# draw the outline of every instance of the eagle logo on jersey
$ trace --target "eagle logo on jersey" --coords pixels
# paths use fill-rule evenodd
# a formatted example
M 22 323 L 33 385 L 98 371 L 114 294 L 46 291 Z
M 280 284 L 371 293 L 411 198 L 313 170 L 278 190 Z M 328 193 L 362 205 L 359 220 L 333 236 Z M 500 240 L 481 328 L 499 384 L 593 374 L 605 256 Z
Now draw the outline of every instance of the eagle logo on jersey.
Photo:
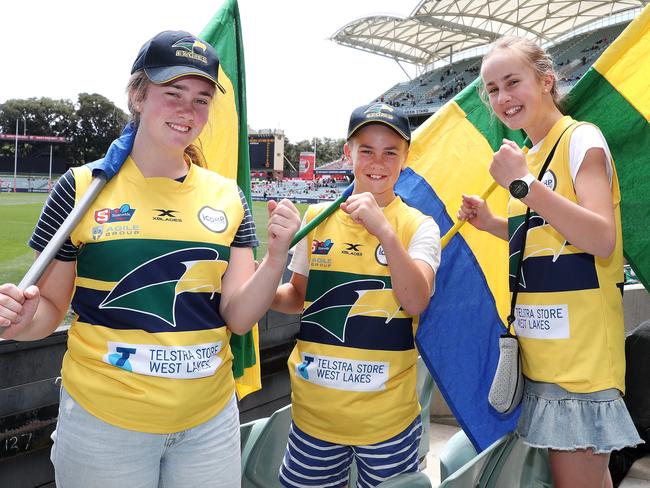
M 531 241 L 535 242 L 540 240 L 535 239 L 535 233 L 539 232 L 543 232 L 543 227 L 549 225 L 545 219 L 541 216 L 536 214 L 532 214 L 529 218 L 528 233 L 528 237 L 526 240 L 526 255 L 523 261 L 536 255 L 552 255 L 552 262 L 555 262 L 559 257 L 568 243 L 565 239 L 550 241 L 548 237 L 542 241 L 549 245 L 537 245 L 531 244 Z M 524 229 L 524 218 L 517 227 L 510 238 L 509 247 L 511 253 L 509 257 L 510 263 L 510 279 L 515 280 L 516 265 L 517 265 L 525 234 Z M 518 285 L 526 290 L 526 277 L 522 266 L 521 276 Z
M 219 251 L 209 248 L 198 247 L 173 251 L 149 260 L 128 273 L 120 280 L 99 305 L 99 309 L 118 309 L 136 312 L 156 317 L 173 327 L 176 327 L 175 309 L 180 295 L 187 293 L 209 293 L 211 298 L 221 291 L 221 279 L 228 265 L 227 261 L 219 260 Z
M 310 323 L 320 327 L 343 343 L 345 339 L 346 326 L 349 318 L 357 316 L 365 316 L 384 317 L 387 325 L 393 318 L 404 316 L 392 288 L 386 288 L 386 284 L 382 281 L 377 279 L 367 279 L 354 281 L 335 286 L 320 296 L 305 309 L 302 316 L 302 323 Z

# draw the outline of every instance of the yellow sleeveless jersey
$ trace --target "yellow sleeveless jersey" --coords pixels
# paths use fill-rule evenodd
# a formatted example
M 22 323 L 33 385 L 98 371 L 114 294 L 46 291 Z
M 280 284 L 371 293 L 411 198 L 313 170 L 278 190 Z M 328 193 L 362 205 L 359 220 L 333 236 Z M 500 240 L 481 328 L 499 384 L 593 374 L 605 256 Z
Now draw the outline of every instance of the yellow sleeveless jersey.
M 151 433 L 168 433 L 189 429 L 209 419 L 221 411 L 233 394 L 232 356 L 229 346 L 230 333 L 219 313 L 221 279 L 228 265 L 231 243 L 244 216 L 244 212 L 235 182 L 193 165 L 182 183 L 166 178 L 144 178 L 130 156 L 119 172 L 105 187 L 70 237 L 74 245 L 80 247 L 72 306 L 76 315 L 69 332 L 68 347 L 62 366 L 63 384 L 76 401 L 99 419 L 122 428 Z M 91 178 L 91 170 L 85 166 L 74 170 L 77 202 L 86 190 Z
M 616 225 L 616 247 L 611 256 L 605 259 L 586 253 L 572 245 L 539 215 L 531 211 L 515 315 L 515 329 L 522 347 L 523 369 L 525 375 L 533 380 L 554 383 L 572 392 L 584 393 L 614 388 L 624 391 L 625 366 L 622 297 L 623 270 L 619 188 L 615 168 L 612 167 L 612 191 Z M 552 160 L 541 181 L 544 185 L 573 202 L 577 201 L 569 167 L 569 146 L 572 133 L 579 124 L 566 115 L 555 124 L 536 153 L 527 155 L 527 162 L 531 173 L 537 177 L 552 147 L 566 128 L 573 124 L 562 136 Z M 510 256 L 510 290 L 514 290 L 514 277 L 523 235 L 522 225 L 527 207 L 517 199 L 510 199 L 508 213 Z
M 418 319 L 403 311 L 392 289 L 390 273 L 383 250 L 378 240 L 339 209 L 306 237 L 311 244 L 308 256 L 310 267 L 306 297 L 297 343 L 288 361 L 292 390 L 292 412 L 294 421 L 300 429 L 317 438 L 344 445 L 364 445 L 383 441 L 403 431 L 418 414 L 420 409 L 416 393 L 416 367 L 417 353 L 414 342 Z M 383 210 L 405 248 L 425 216 L 406 205 L 398 197 Z M 309 206 L 307 217 L 308 222 L 323 209 L 323 205 Z

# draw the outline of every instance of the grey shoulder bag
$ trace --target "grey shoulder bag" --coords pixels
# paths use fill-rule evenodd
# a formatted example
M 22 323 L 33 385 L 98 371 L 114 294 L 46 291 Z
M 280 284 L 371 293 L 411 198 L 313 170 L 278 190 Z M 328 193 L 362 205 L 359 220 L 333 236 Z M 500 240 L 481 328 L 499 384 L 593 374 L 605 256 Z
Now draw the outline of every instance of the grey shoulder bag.
M 524 233 L 522 245 L 519 255 L 515 279 L 514 289 L 512 293 L 510 313 L 507 319 L 506 333 L 499 337 L 499 359 L 488 397 L 489 404 L 499 413 L 506 414 L 513 412 L 522 400 L 524 381 L 522 370 L 521 360 L 517 337 L 513 333 L 513 324 L 515 320 L 515 310 L 519 284 L 522 270 L 522 266 L 530 215 L 530 207 L 526 213 L 524 224 Z M 550 152 L 539 174 L 537 179 L 541 180 L 553 157 L 559 141 L 570 126 L 563 131 Z

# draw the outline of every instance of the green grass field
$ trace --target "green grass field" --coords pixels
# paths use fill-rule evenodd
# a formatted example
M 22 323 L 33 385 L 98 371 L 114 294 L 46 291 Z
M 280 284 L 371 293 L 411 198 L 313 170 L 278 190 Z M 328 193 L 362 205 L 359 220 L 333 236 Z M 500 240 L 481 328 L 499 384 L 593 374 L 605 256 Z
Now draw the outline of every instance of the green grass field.
M 35 253 L 28 247 L 27 242 L 38 219 L 42 207 L 46 199 L 47 194 L 25 193 L 0 193 L 0 265 L 0 284 L 8 282 L 18 283 L 33 261 Z M 266 202 L 253 202 L 252 212 L 256 225 L 260 247 L 257 252 L 258 259 L 262 258 L 266 252 L 267 242 L 267 218 Z M 298 204 L 299 209 L 302 215 L 308 205 Z
M 48 194 L 30 193 L 0 193 L 0 283 L 12 282 L 18 283 L 33 261 L 35 252 L 28 247 L 27 242 L 37 221 Z

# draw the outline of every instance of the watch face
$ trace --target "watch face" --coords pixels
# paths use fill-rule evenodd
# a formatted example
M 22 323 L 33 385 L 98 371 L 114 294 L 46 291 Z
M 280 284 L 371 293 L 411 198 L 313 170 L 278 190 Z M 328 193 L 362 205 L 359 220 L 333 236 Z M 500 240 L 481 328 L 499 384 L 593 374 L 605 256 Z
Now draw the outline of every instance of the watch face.
M 526 182 L 522 180 L 515 180 L 510 183 L 509 190 L 510 194 L 515 198 L 520 199 L 524 197 L 528 194 L 529 188 Z

